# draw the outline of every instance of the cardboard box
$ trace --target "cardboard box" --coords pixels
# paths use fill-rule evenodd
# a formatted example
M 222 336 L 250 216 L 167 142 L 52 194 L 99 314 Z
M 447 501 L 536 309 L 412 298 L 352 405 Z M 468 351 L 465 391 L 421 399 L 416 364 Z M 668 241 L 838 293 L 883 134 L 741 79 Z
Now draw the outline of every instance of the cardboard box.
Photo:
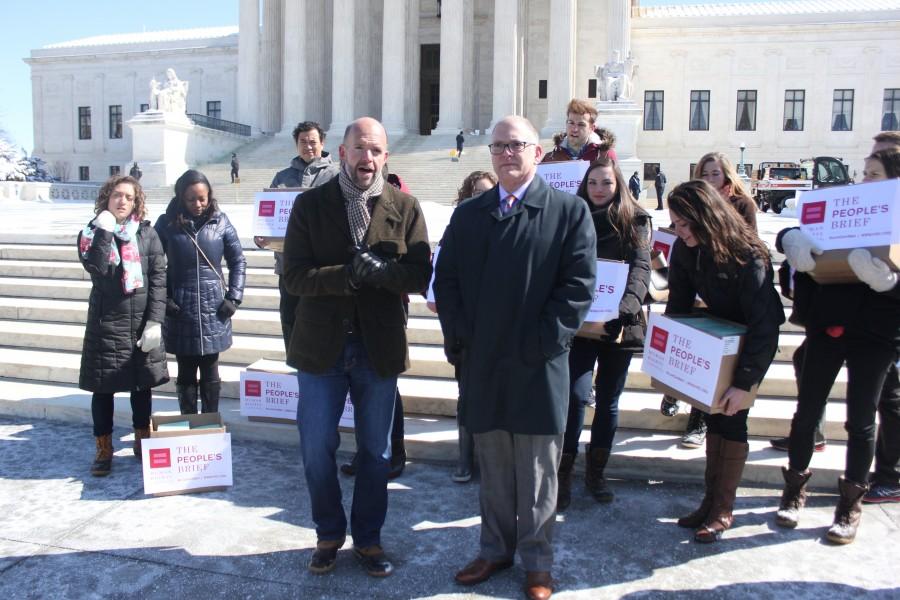
M 805 192 L 800 199 L 799 212 L 801 230 L 824 250 L 821 256 L 816 257 L 816 268 L 809 274 L 820 284 L 859 283 L 846 258 L 852 249 L 865 248 L 874 256 L 886 262 L 893 271 L 900 271 L 900 187 L 900 180 L 894 179 L 856 185 L 824 188 Z
M 592 304 L 585 322 L 575 335 L 599 340 L 605 336 L 605 330 L 603 324 L 607 321 L 618 318 L 620 302 L 624 294 L 629 270 L 629 266 L 626 262 L 601 259 L 596 259 L 596 266 L 597 272 Z
M 296 371 L 281 362 L 264 359 L 260 359 L 246 368 L 240 375 L 240 410 L 242 415 L 253 421 L 275 422 L 291 424 L 296 424 L 297 406 L 299 398 L 299 386 Z
M 231 440 L 219 412 L 193 415 L 152 415 L 150 425 L 151 437 L 142 441 L 142 468 L 145 494 L 159 496 L 188 493 L 225 490 L 233 484 L 232 475 Z M 159 431 L 159 425 L 173 422 L 188 421 L 191 427 L 205 427 L 201 429 L 192 429 L 172 431 Z
M 255 193 L 254 199 L 253 225 L 252 234 L 255 238 L 261 238 L 260 242 L 263 247 L 278 252 L 283 251 L 285 234 L 296 197 L 309 188 L 274 188 Z
M 651 251 L 657 251 L 665 262 L 655 265 L 651 265 L 652 268 L 657 269 L 666 267 L 670 263 L 671 253 L 677 238 L 673 229 L 667 228 L 658 228 L 651 233 Z
M 266 359 L 260 359 L 246 368 L 240 377 L 240 395 L 241 414 L 254 421 L 293 424 L 297 423 L 297 405 L 301 401 L 302 395 L 295 370 L 282 362 Z M 353 407 L 348 393 L 339 426 L 344 429 L 354 430 Z
M 731 385 L 746 330 L 745 326 L 713 317 L 702 315 L 675 316 L 671 315 L 651 314 L 643 355 L 642 370 L 651 376 L 651 386 L 655 389 L 684 401 L 707 413 L 714 414 L 723 412 L 718 403 L 724 393 Z M 747 404 L 740 409 L 752 407 L 758 389 L 754 385 Z

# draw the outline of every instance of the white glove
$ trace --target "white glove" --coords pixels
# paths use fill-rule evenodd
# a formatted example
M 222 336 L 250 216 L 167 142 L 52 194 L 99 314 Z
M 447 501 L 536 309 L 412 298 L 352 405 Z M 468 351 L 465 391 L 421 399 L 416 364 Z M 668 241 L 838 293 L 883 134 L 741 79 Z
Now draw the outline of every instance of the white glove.
M 848 256 L 848 264 L 860 281 L 866 284 L 875 292 L 885 292 L 894 288 L 898 280 L 898 274 L 892 271 L 885 262 L 876 257 L 872 257 L 869 251 L 864 249 L 854 249 Z
M 822 250 L 815 242 L 808 237 L 800 229 L 792 229 L 783 236 L 781 241 L 783 249 L 788 262 L 797 272 L 807 272 L 815 269 L 815 259 L 813 255 L 822 255 Z
M 114 229 L 117 221 L 114 215 L 106 209 L 95 218 L 94 223 L 97 228 L 112 232 Z
M 161 324 L 153 321 L 148 321 L 145 326 L 141 339 L 136 344 L 138 348 L 147 353 L 159 347 L 161 340 Z

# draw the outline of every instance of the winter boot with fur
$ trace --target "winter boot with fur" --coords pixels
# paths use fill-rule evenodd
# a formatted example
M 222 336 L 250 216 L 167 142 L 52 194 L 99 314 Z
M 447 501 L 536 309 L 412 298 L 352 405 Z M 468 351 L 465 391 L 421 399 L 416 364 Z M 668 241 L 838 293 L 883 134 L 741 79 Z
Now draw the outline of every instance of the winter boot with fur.
M 95 458 L 91 467 L 91 475 L 98 477 L 107 476 L 111 471 L 111 463 L 113 455 L 112 438 L 112 434 L 100 436 L 95 437 L 96 447 L 96 453 Z
M 776 524 L 781 527 L 793 529 L 797 527 L 799 520 L 799 515 L 806 502 L 807 496 L 806 487 L 812 473 L 809 469 L 802 473 L 788 467 L 782 466 L 782 472 L 785 484 L 779 507 L 776 513 Z
M 861 518 L 862 510 L 862 498 L 868 490 L 868 485 L 855 483 L 841 476 L 838 483 L 839 485 L 840 497 L 835 511 L 834 522 L 826 534 L 826 538 L 832 543 L 843 545 L 848 544 L 854 541 Z

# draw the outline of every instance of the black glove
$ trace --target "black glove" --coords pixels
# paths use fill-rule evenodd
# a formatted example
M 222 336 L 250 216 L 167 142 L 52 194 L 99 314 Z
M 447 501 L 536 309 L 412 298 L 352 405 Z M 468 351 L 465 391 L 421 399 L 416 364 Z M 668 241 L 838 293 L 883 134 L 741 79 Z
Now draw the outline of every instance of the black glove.
M 616 341 L 621 333 L 623 328 L 623 324 L 622 319 L 618 318 L 604 323 L 604 327 L 606 334 L 610 341 Z
M 464 349 L 460 343 L 457 342 L 451 345 L 445 343 L 445 353 L 448 363 L 457 367 L 462 363 Z
M 167 298 L 166 307 L 166 315 L 174 317 L 180 313 L 180 307 L 176 304 L 174 300 L 170 298 Z
M 237 309 L 235 302 L 227 298 L 224 298 L 217 311 L 217 315 L 220 320 L 225 321 L 232 317 L 235 313 Z
M 388 269 L 388 262 L 372 252 L 371 250 L 361 250 L 354 255 L 351 264 L 351 286 L 359 287 L 360 284 L 364 283 L 377 287 L 382 285 L 385 281 Z

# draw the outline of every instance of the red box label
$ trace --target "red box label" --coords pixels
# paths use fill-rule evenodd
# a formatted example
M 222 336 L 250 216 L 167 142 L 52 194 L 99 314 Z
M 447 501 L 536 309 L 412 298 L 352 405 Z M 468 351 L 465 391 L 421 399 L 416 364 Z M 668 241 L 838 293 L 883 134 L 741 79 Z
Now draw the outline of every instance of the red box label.
M 652 328 L 650 344 L 651 348 L 665 354 L 667 348 L 668 332 L 656 326 Z
M 251 380 L 247 379 L 249 380 L 245 380 L 245 395 L 253 397 L 261 397 L 261 382 L 257 380 Z
M 171 467 L 171 457 L 169 448 L 161 448 L 159 449 L 149 449 L 150 468 L 167 468 Z
M 653 249 L 661 253 L 666 257 L 668 257 L 671 247 L 669 244 L 664 243 L 660 241 L 655 241 L 653 244 Z
M 276 202 L 272 200 L 261 200 L 259 203 L 259 209 L 258 216 L 263 217 L 271 217 L 275 215 Z
M 803 203 L 801 215 L 801 224 L 815 224 L 824 222 L 826 211 L 826 201 L 822 201 L 818 202 Z

